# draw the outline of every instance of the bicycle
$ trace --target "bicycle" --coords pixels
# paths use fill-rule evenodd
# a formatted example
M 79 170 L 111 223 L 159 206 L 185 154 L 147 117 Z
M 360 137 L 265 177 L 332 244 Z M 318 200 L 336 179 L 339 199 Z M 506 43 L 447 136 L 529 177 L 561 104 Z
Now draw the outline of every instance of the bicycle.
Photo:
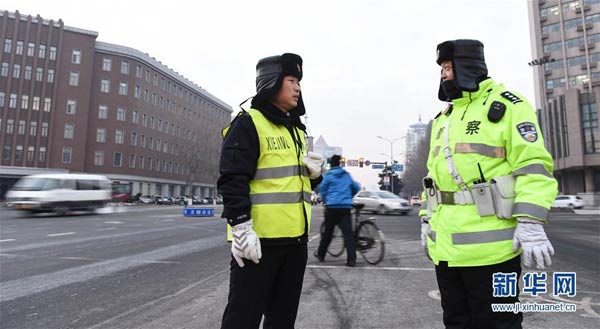
M 382 232 L 372 220 L 360 218 L 360 210 L 364 208 L 364 204 L 353 204 L 354 216 L 353 228 L 357 229 L 353 231 L 355 241 L 356 249 L 362 256 L 366 262 L 372 265 L 376 265 L 382 261 L 385 253 L 385 245 L 384 236 Z M 344 252 L 345 246 L 342 232 L 337 224 L 334 228 L 331 242 L 327 251 L 328 254 L 334 257 L 339 257 Z M 323 235 L 325 228 L 325 222 L 323 222 L 320 228 L 321 235 Z

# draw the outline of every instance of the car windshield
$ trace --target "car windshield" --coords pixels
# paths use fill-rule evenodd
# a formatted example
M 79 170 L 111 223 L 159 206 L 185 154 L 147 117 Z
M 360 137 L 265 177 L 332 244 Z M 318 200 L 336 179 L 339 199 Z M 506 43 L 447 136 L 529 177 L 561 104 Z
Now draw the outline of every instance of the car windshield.
M 12 190 L 29 191 L 38 191 L 51 190 L 59 188 L 59 179 L 44 178 L 40 178 L 26 177 L 21 179 L 11 188 Z
M 378 192 L 373 192 L 374 195 L 379 198 L 388 199 L 394 199 L 394 198 L 398 199 L 400 198 L 396 195 L 388 191 L 376 191 Z

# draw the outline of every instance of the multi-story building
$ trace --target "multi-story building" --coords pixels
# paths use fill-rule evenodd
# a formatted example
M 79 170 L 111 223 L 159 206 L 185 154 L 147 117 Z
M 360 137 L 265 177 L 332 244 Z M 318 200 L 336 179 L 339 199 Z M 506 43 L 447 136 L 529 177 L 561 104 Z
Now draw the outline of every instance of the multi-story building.
M 592 195 L 600 190 L 600 139 L 598 109 L 600 86 L 600 68 L 597 64 L 600 60 L 600 0 L 533 0 L 528 2 L 534 60 L 529 63 L 534 69 L 537 109 L 547 147 L 554 158 L 554 175 L 558 179 L 560 192 L 565 194 L 586 193 Z
M 422 122 L 420 114 L 419 117 L 419 122 L 415 124 L 410 125 L 407 131 L 406 136 L 406 151 L 405 157 L 408 161 L 408 159 L 414 159 L 419 147 L 420 142 L 426 137 L 427 133 L 428 125 Z
M 98 33 L 64 25 L 62 20 L 54 21 L 0 10 L 0 143 L 2 150 L 0 165 L 0 197 L 18 176 L 40 172 L 60 171 L 104 174 L 113 180 L 131 184 L 133 193 L 175 195 L 191 194 L 206 196 L 213 195 L 218 172 L 218 162 L 221 139 L 220 130 L 229 123 L 232 110 L 230 106 L 150 56 L 132 48 L 96 41 Z

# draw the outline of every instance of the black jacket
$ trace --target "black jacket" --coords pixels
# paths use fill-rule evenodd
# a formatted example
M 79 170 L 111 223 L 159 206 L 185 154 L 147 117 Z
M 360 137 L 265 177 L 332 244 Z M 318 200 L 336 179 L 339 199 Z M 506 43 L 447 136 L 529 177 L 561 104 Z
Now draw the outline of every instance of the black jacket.
M 220 176 L 217 182 L 217 187 L 223 198 L 224 209 L 221 217 L 226 218 L 229 224 L 234 226 L 250 219 L 251 204 L 249 195 L 250 191 L 249 183 L 254 177 L 260 152 L 260 145 L 256 128 L 250 116 L 246 113 L 242 113 L 234 119 L 223 141 L 219 166 Z M 304 131 L 305 127 L 296 116 L 284 113 L 273 105 L 269 103 L 260 105 L 253 104 L 253 108 L 257 109 L 270 121 L 278 125 L 285 125 L 292 136 L 292 127 L 295 126 Z M 321 181 L 322 176 L 311 181 L 311 188 L 315 188 Z

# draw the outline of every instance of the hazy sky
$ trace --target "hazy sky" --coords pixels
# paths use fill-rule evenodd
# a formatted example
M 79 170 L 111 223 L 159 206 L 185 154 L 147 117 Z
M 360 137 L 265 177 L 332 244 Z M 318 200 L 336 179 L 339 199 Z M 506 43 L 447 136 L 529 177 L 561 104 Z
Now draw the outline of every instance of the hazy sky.
M 62 18 L 66 25 L 95 31 L 100 34 L 97 40 L 132 47 L 156 58 L 227 103 L 237 112 L 239 102 L 255 94 L 255 65 L 259 58 L 286 52 L 298 53 L 304 60 L 303 95 L 307 110 L 309 131 L 317 139 L 321 134 L 329 144 L 343 147 L 346 158 L 363 157 L 372 161 L 383 161 L 388 159 L 379 153 L 390 153 L 390 144 L 377 138 L 377 134 L 392 140 L 404 135 L 409 125 L 417 122 L 420 113 L 425 123 L 445 106 L 437 99 L 439 68 L 435 62 L 435 46 L 448 39 L 473 38 L 483 41 L 490 76 L 534 102 L 533 71 L 526 63 L 532 60 L 527 9 L 527 0 L 452 0 L 387 1 L 379 0 L 347 1 L 221 0 L 208 1 L 104 0 L 99 1 L 35 0 L 2 0 L 3 9 L 55 20 Z M 403 141 L 394 144 L 394 154 L 404 151 Z

